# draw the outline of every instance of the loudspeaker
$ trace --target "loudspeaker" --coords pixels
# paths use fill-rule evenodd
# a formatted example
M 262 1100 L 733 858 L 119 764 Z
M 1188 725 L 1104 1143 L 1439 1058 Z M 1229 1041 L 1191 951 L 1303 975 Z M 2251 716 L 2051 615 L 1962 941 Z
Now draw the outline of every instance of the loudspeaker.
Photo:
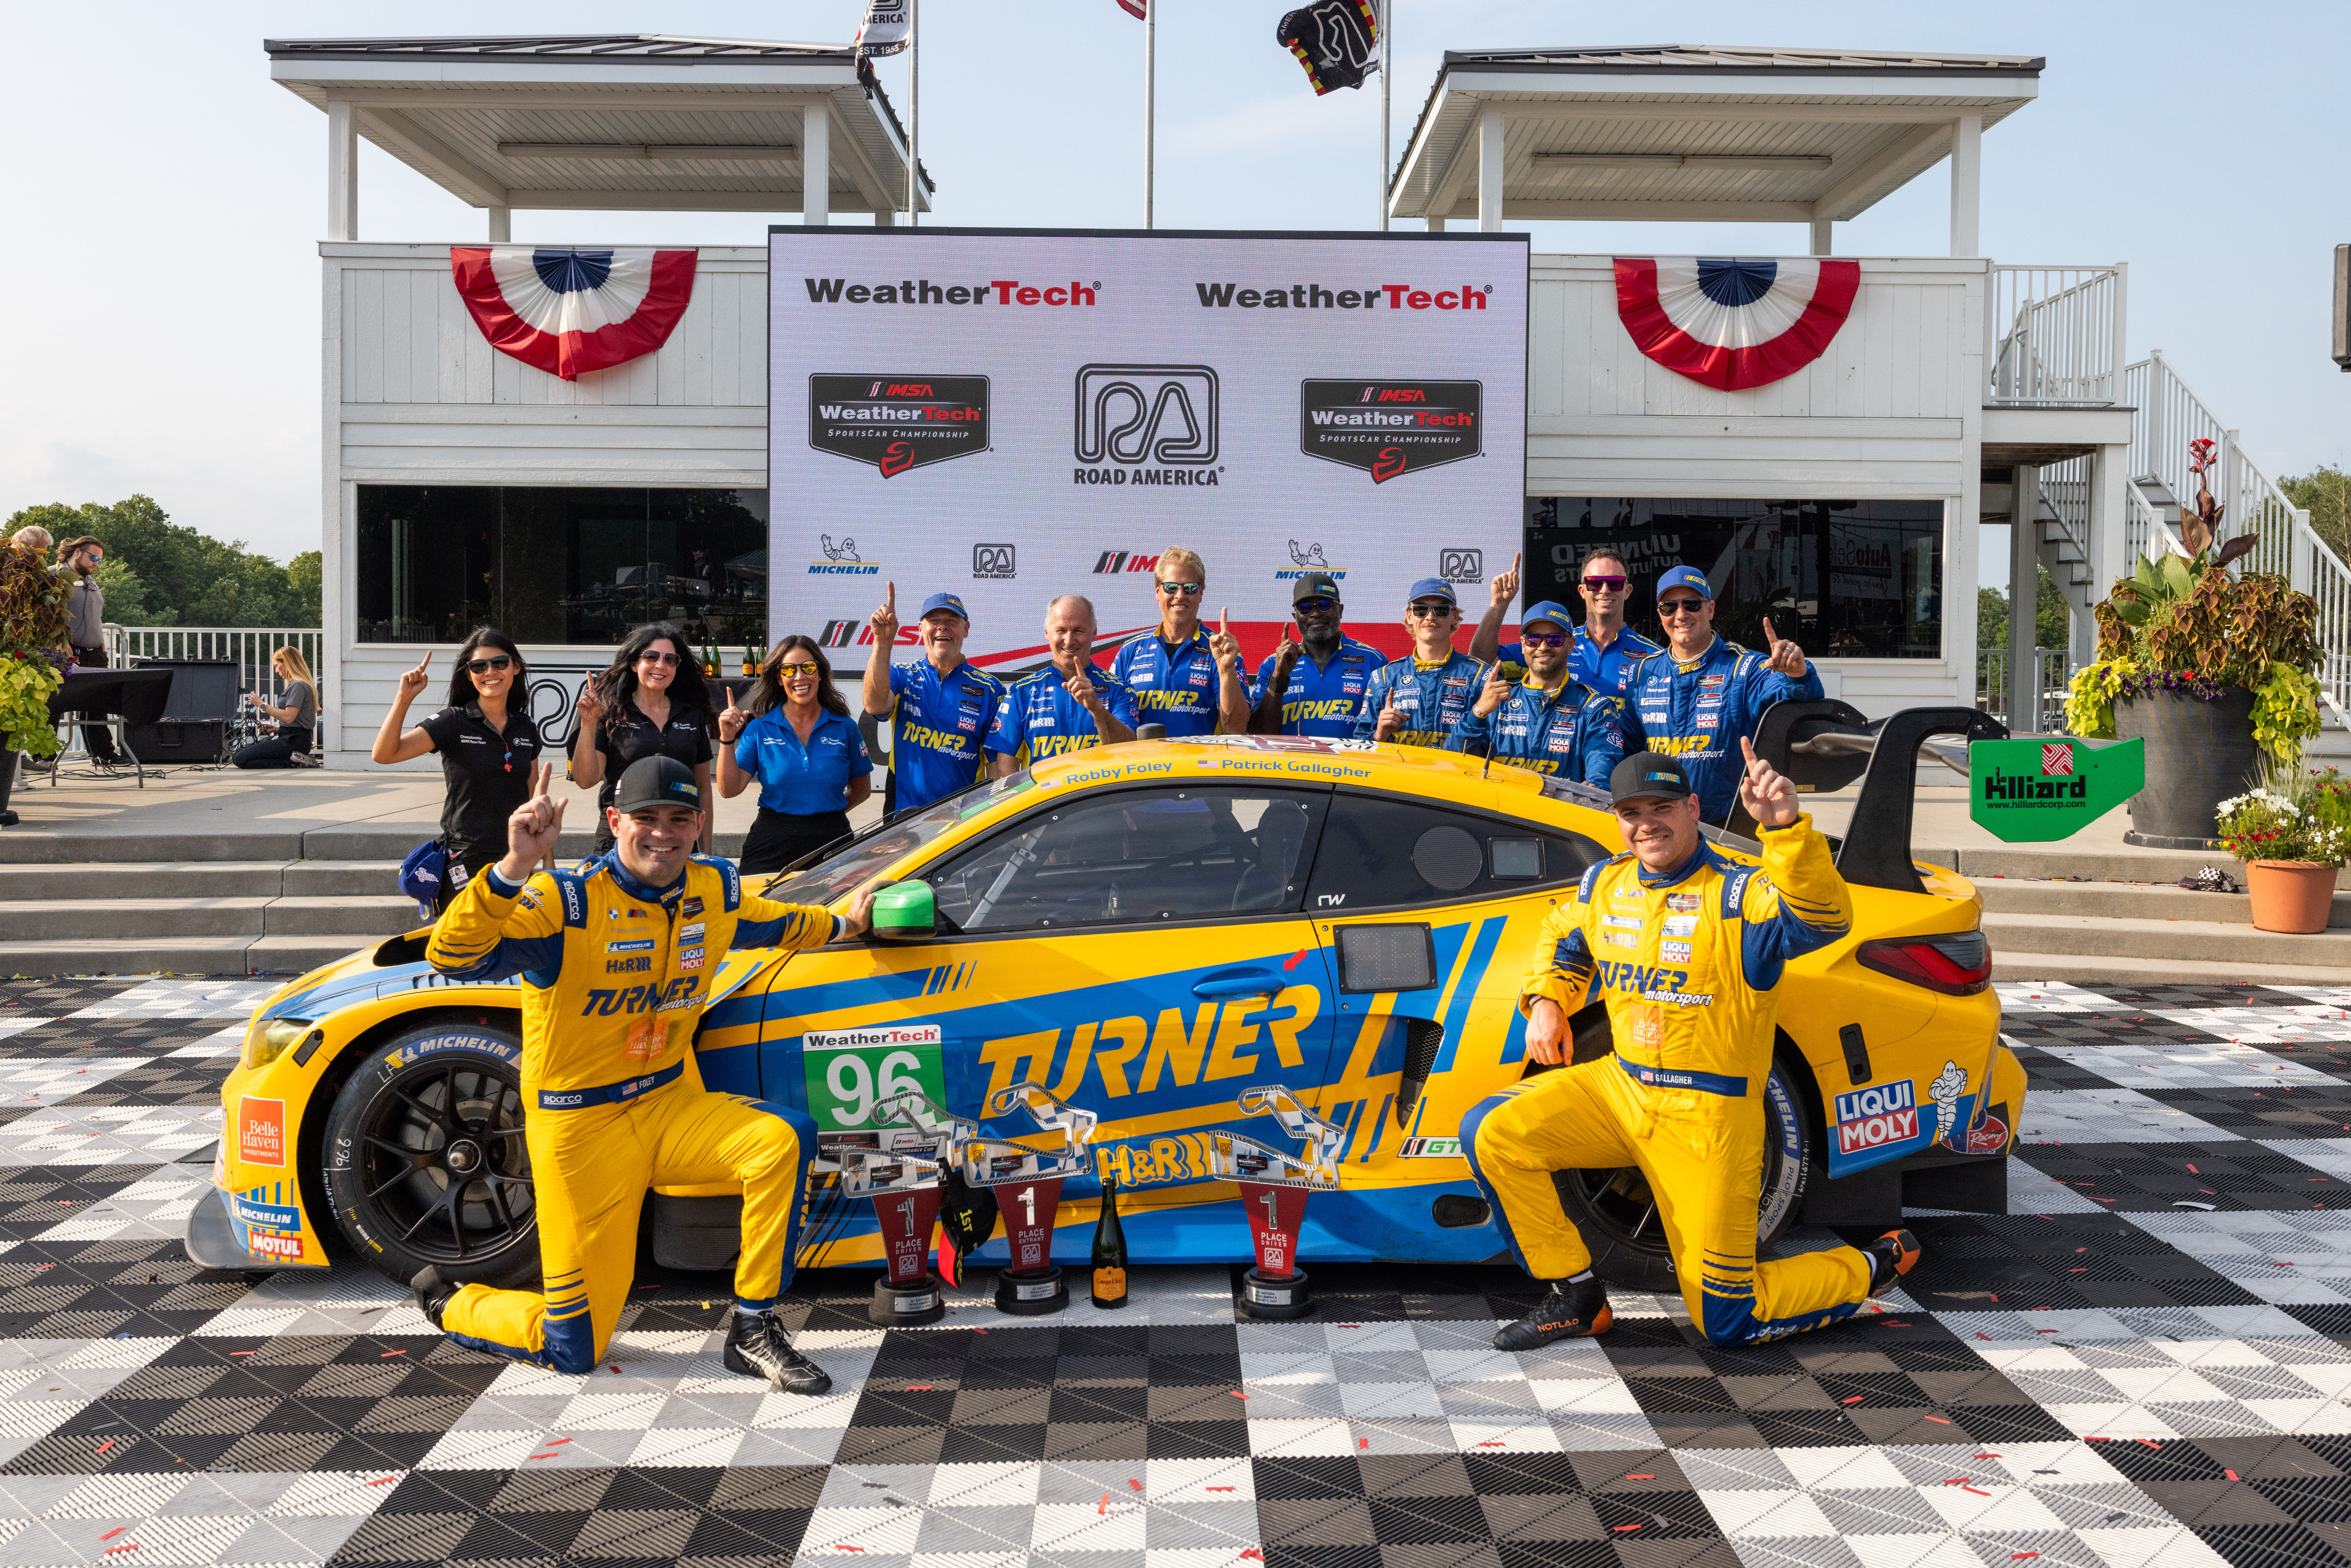
M 128 748 L 143 763 L 218 764 L 226 761 L 228 725 L 218 719 L 191 720 L 168 719 L 152 724 L 125 726 Z
M 240 665 L 234 661 L 192 660 L 139 657 L 131 661 L 133 668 L 172 670 L 173 678 L 164 711 L 171 719 L 234 719 L 238 713 L 240 690 Z

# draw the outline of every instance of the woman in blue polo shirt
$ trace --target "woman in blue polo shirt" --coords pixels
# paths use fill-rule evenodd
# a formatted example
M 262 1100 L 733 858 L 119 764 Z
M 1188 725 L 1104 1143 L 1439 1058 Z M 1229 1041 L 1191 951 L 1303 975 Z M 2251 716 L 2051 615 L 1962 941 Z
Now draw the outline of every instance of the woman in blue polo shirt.
M 769 653 L 745 710 L 730 704 L 719 716 L 720 794 L 728 799 L 738 794 L 756 778 L 759 785 L 759 809 L 738 861 L 745 873 L 776 872 L 851 831 L 847 813 L 870 796 L 872 762 L 823 653 L 810 639 L 794 634 Z

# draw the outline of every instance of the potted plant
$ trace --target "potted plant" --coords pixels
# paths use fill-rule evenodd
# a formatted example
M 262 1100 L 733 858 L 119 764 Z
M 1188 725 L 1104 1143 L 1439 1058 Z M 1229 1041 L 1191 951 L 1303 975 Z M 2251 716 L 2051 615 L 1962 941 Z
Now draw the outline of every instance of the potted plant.
M 2128 842 L 2151 847 L 2198 850 L 2218 847 L 2216 812 L 2222 799 L 2240 794 L 2258 778 L 2265 758 L 2289 768 L 2298 765 L 2302 743 L 2319 730 L 2316 601 L 2275 573 L 2232 573 L 2229 563 L 2254 549 L 2255 534 L 2217 544 L 2222 509 L 2202 480 L 2214 463 L 2213 442 L 2191 442 L 2191 469 L 2199 482 L 2192 510 L 2183 509 L 2181 531 L 2189 553 L 2143 559 L 2095 610 L 2099 632 L 2096 659 L 2078 672 L 2069 688 L 2065 716 L 2072 734 L 2090 738 L 2144 738 L 2147 785 L 2131 800 Z
M 52 571 L 41 552 L 0 538 L 0 766 L 14 769 L 16 751 L 47 758 L 60 749 L 55 724 L 47 705 L 69 664 L 67 620 L 68 580 Z
M 2351 855 L 2351 784 L 2331 768 L 2323 776 L 2273 762 L 2264 765 L 2259 788 L 2219 803 L 2216 819 L 2223 848 L 2246 864 L 2253 925 L 2266 931 L 2310 935 L 2325 930 L 2331 912 L 2337 871 Z

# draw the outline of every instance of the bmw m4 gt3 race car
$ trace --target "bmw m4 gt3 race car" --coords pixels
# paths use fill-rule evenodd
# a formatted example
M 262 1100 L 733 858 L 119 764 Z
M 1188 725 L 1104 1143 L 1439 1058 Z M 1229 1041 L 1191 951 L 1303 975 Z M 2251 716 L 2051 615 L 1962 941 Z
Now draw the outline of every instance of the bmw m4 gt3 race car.
M 809 1112 L 829 1150 L 903 1148 L 923 1134 L 875 1123 L 875 1104 L 909 1088 L 974 1121 L 993 1092 L 1029 1080 L 1095 1115 L 1093 1171 L 1117 1174 L 1129 1253 L 1138 1262 L 1248 1261 L 1253 1246 L 1234 1186 L 1210 1179 L 1211 1134 L 1276 1133 L 1235 1105 L 1240 1091 L 1278 1082 L 1343 1130 L 1340 1186 L 1306 1205 L 1301 1260 L 1495 1260 L 1505 1248 L 1458 1143 L 1465 1113 L 1531 1071 L 1516 1002 L 1545 913 L 1622 841 L 1601 792 L 1469 756 L 1369 743 L 1226 737 L 1134 743 L 1064 756 L 875 828 L 767 889 L 772 897 L 840 907 L 856 888 L 914 883 L 891 902 L 918 911 L 913 936 L 731 955 L 712 977 L 695 1060 L 705 1083 Z M 414 932 L 300 977 L 256 1009 L 225 1092 L 216 1186 L 190 1219 L 189 1252 L 211 1267 L 319 1267 L 346 1248 L 399 1281 L 433 1263 L 455 1278 L 507 1283 L 530 1278 L 538 1260 L 519 1082 L 518 982 L 475 983 L 435 975 Z M 1903 1202 L 2001 1212 L 2026 1075 L 2001 1042 L 1978 894 L 1966 879 L 1909 859 L 1912 758 L 1927 735 L 1967 731 L 1970 710 L 1917 710 L 1886 721 L 1839 863 L 1857 906 L 1851 936 L 1789 964 L 1782 982 L 1759 1233 L 1767 1242 L 1794 1221 L 1895 1222 Z M 1566 1173 L 1558 1184 L 1604 1276 L 1638 1288 L 1670 1288 L 1671 1267 L 1643 1177 L 1627 1170 Z M 674 1266 L 724 1267 L 736 1252 L 739 1198 L 719 1188 L 659 1191 L 649 1205 L 655 1255 Z M 882 1262 L 873 1206 L 821 1177 L 803 1232 L 802 1267 Z M 1056 1261 L 1085 1261 L 1099 1182 L 1073 1178 L 1063 1191 Z M 1764 728 L 1765 753 L 1804 776 L 1787 718 L 1843 705 L 1789 705 Z M 1610 1050 L 1608 1019 L 1596 1000 L 1573 1020 L 1579 1061 Z M 1646 984 L 1699 994 L 1733 978 L 1659 969 Z M 590 1005 L 630 1005 L 622 979 Z M 990 1134 L 1035 1142 L 1018 1117 Z M 1001 1236 L 974 1260 L 1001 1261 Z

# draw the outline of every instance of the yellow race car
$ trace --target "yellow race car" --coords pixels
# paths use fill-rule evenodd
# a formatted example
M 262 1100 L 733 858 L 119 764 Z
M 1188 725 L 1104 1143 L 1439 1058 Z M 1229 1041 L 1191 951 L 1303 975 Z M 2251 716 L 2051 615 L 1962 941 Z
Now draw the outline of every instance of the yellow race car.
M 992 1092 L 1029 1081 L 1095 1114 L 1093 1169 L 1118 1175 L 1129 1254 L 1139 1262 L 1247 1261 L 1253 1246 L 1234 1186 L 1210 1178 L 1212 1134 L 1278 1134 L 1235 1104 L 1241 1091 L 1279 1082 L 1341 1130 L 1341 1187 L 1306 1204 L 1300 1260 L 1477 1262 L 1503 1257 L 1504 1244 L 1458 1145 L 1463 1114 L 1530 1071 L 1515 1002 L 1544 913 L 1622 842 L 1601 792 L 1475 757 L 1372 743 L 1228 737 L 1134 743 L 1062 756 L 875 828 L 768 888 L 770 897 L 840 906 L 856 888 L 919 882 L 893 903 L 926 909 L 928 931 L 790 954 L 758 949 L 725 960 L 695 1040 L 702 1080 L 810 1113 L 827 1147 L 900 1148 L 917 1133 L 874 1124 L 875 1103 L 910 1088 L 975 1121 Z M 416 932 L 301 977 L 257 1009 L 227 1084 L 215 1186 L 189 1221 L 190 1255 L 214 1268 L 319 1267 L 346 1247 L 398 1280 L 429 1264 L 486 1283 L 528 1280 L 538 1261 L 520 1092 L 517 982 L 452 981 L 429 969 Z M 1913 1205 L 2000 1212 L 2026 1076 L 2001 1041 L 1978 895 L 1965 878 L 1909 861 L 1911 760 L 1926 735 L 1966 731 L 1970 710 L 1919 710 L 1885 722 L 1840 863 L 1857 904 L 1852 936 L 1790 963 L 1782 981 L 1759 1233 L 1767 1243 L 1795 1220 L 1883 1225 Z M 1672 1265 L 1637 1171 L 1565 1172 L 1558 1185 L 1606 1278 L 1640 1288 L 1670 1288 Z M 657 1257 L 675 1266 L 723 1267 L 735 1253 L 739 1199 L 715 1189 L 657 1193 L 648 1220 Z M 872 1205 L 822 1184 L 803 1230 L 802 1266 L 880 1263 Z M 1073 1178 L 1059 1208 L 1057 1261 L 1084 1261 L 1100 1186 Z M 1579 1060 L 1608 1050 L 1608 1020 L 1596 1002 L 1573 1019 Z M 1806 751 L 1783 722 L 1764 725 L 1771 749 Z M 1000 1261 L 1000 1236 L 975 1261 Z

